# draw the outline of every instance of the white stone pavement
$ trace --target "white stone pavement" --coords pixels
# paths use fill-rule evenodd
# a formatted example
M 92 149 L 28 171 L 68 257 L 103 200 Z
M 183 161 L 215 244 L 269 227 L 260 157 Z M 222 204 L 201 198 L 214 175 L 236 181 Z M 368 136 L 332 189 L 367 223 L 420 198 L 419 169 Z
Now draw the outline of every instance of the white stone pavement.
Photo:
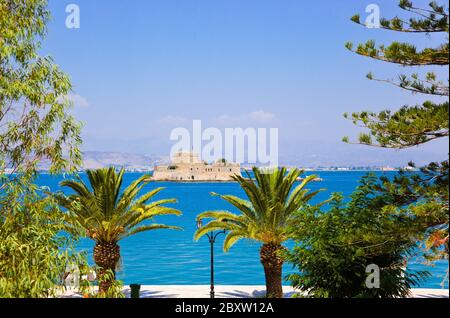
M 142 285 L 140 291 L 140 296 L 143 298 L 209 298 L 209 285 Z M 234 286 L 228 285 L 215 285 L 216 298 L 260 298 L 264 297 L 265 291 L 265 286 L 251 285 L 238 285 Z M 449 289 L 412 289 L 411 292 L 413 298 L 449 298 Z M 284 286 L 283 289 L 286 297 L 291 297 L 295 290 L 289 286 Z M 80 296 L 70 292 L 66 292 L 62 297 L 80 297 Z M 130 297 L 130 288 L 125 285 L 124 290 L 126 297 Z

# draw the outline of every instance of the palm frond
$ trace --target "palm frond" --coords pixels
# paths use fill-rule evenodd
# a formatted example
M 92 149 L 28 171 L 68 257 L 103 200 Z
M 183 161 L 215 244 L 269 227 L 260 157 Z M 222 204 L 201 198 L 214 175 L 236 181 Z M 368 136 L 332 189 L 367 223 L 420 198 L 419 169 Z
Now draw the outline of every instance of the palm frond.
M 229 203 L 250 218 L 255 218 L 255 212 L 253 208 L 253 206 L 251 202 L 232 195 L 222 195 L 212 192 L 211 195 L 220 197 L 221 198 Z
M 139 233 L 152 230 L 163 229 L 182 230 L 184 230 L 180 227 L 176 226 L 171 226 L 160 224 L 151 224 L 153 225 L 149 225 L 137 227 L 127 232 L 119 237 L 122 239 L 136 234 Z
M 213 219 L 218 221 L 230 223 L 234 223 L 236 225 L 243 227 L 245 227 L 248 222 L 248 220 L 246 216 L 238 215 L 235 214 L 227 211 L 207 211 L 202 213 L 197 216 L 197 220 L 209 219 Z
M 239 210 L 241 214 L 236 214 L 226 211 L 207 211 L 198 215 L 197 219 L 212 219 L 208 224 L 197 230 L 194 236 L 195 240 L 212 231 L 225 230 L 229 231 L 224 247 L 227 250 L 241 238 L 247 238 L 256 240 L 266 243 L 273 243 L 280 244 L 289 239 L 289 227 L 293 224 L 295 212 L 309 207 L 308 202 L 316 196 L 320 190 L 310 192 L 306 187 L 317 176 L 308 176 L 296 187 L 297 180 L 303 171 L 294 168 L 288 172 L 286 168 L 280 168 L 269 171 L 262 171 L 254 166 L 253 171 L 253 178 L 247 170 L 246 177 L 236 175 L 232 178 L 239 183 L 246 196 L 246 200 L 232 195 L 222 195 L 215 193 L 210 193 L 214 196 L 218 196 Z
M 90 187 L 78 176 L 73 180 L 65 180 L 60 184 L 74 190 L 75 194 L 68 196 L 59 193 L 54 197 L 58 203 L 67 210 L 67 224 L 74 228 L 82 228 L 90 233 L 90 237 L 98 241 L 114 242 L 138 232 L 159 228 L 178 228 L 165 225 L 153 224 L 138 227 L 143 221 L 152 219 L 156 216 L 165 215 L 181 215 L 181 211 L 163 205 L 170 203 L 175 203 L 176 199 L 165 199 L 153 202 L 149 202 L 162 188 L 152 190 L 138 197 L 143 188 L 147 183 L 148 176 L 144 175 L 131 183 L 128 187 L 121 192 L 125 170 L 121 169 L 118 173 L 113 167 L 108 169 L 87 170 L 86 172 Z
M 228 233 L 224 240 L 223 247 L 224 251 L 227 252 L 231 249 L 231 247 L 235 244 L 240 240 L 245 238 L 248 237 L 248 233 L 247 233 L 243 231 L 233 231 Z
M 210 232 L 216 231 L 219 230 L 227 230 L 231 231 L 236 230 L 242 230 L 242 228 L 238 225 L 232 222 L 213 220 L 208 223 L 199 229 L 194 233 L 194 240 L 198 240 L 204 235 Z

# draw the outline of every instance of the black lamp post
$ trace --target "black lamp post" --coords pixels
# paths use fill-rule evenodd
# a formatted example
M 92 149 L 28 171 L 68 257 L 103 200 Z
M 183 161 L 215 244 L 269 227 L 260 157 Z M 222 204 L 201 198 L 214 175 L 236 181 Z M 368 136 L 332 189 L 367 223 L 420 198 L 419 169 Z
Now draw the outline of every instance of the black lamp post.
M 211 232 L 206 234 L 209 240 L 210 246 L 210 298 L 214 298 L 215 294 L 214 289 L 214 244 L 216 239 L 219 234 L 223 234 L 226 233 L 226 230 L 222 230 L 224 231 L 216 232 L 217 233 Z M 197 219 L 197 228 L 199 229 L 203 226 L 202 221 L 200 218 L 198 221 Z

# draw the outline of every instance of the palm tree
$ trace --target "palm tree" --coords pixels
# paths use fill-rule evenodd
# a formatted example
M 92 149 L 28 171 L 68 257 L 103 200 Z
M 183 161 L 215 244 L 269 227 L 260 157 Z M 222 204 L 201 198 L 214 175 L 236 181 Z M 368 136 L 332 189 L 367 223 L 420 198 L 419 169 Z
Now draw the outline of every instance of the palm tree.
M 86 170 L 90 187 L 78 176 L 73 180 L 62 181 L 59 185 L 71 188 L 76 193 L 67 197 L 62 194 L 57 194 L 56 198 L 61 206 L 68 210 L 67 221 L 73 231 L 83 230 L 88 237 L 95 241 L 94 254 L 93 252 L 94 261 L 99 267 L 99 285 L 100 292 L 106 292 L 115 278 L 115 270 L 120 258 L 120 250 L 119 241 L 136 233 L 158 229 L 181 229 L 177 227 L 154 223 L 148 224 L 143 222 L 152 219 L 156 216 L 165 215 L 182 215 L 179 211 L 162 205 L 168 203 L 175 203 L 176 199 L 165 199 L 152 202 L 148 202 L 164 188 L 157 188 L 138 197 L 139 193 L 149 180 L 149 176 L 145 175 L 136 180 L 121 192 L 124 170 L 123 168 L 117 173 L 114 168 Z
M 238 215 L 227 211 L 210 211 L 201 213 L 197 219 L 212 219 L 208 224 L 197 230 L 194 236 L 195 241 L 208 232 L 227 229 L 228 233 L 224 241 L 224 250 L 228 251 L 239 239 L 245 238 L 263 242 L 260 251 L 260 260 L 265 270 L 266 292 L 267 297 L 276 298 L 283 298 L 282 283 L 282 272 L 283 258 L 281 253 L 285 248 L 281 245 L 289 239 L 289 228 L 296 212 L 302 209 L 320 190 L 311 192 L 304 187 L 317 176 L 312 175 L 305 178 L 298 186 L 294 187 L 302 171 L 293 168 L 288 174 L 286 168 L 279 168 L 269 171 L 264 171 L 253 167 L 254 179 L 247 171 L 247 178 L 235 175 L 233 179 L 237 181 L 247 196 L 247 201 L 236 196 L 212 194 L 220 197 L 231 204 L 242 213 Z

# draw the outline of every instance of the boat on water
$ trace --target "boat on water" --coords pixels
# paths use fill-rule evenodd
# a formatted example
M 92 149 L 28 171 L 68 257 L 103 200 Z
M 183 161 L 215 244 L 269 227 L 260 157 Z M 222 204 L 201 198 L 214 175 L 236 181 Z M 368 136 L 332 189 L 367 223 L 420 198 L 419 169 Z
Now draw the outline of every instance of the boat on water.
M 315 178 L 311 181 L 318 182 L 323 181 L 323 178 L 317 177 Z M 302 181 L 306 179 L 303 177 L 299 177 L 295 180 L 300 181 Z

